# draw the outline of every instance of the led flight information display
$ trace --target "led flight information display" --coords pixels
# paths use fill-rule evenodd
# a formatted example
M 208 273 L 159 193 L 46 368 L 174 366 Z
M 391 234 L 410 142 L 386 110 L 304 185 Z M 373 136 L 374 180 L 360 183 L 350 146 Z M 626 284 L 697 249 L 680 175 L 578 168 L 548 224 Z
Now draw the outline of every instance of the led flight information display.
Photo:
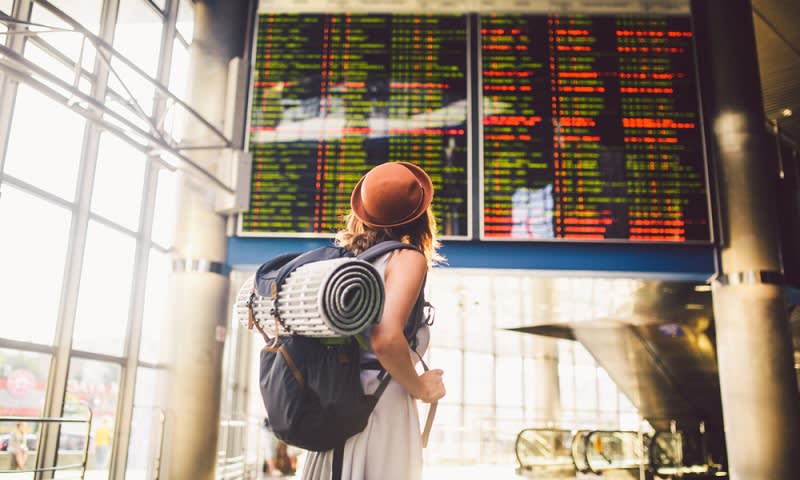
M 469 188 L 468 127 L 467 16 L 452 15 L 276 14 L 259 15 L 249 130 L 249 150 L 254 158 L 250 209 L 241 216 L 241 235 L 280 234 L 329 234 L 336 231 L 349 207 L 349 196 L 358 179 L 372 167 L 387 161 L 409 161 L 421 166 L 431 175 L 436 193 L 433 207 L 443 235 L 466 238 L 469 234 Z
M 551 239 L 680 242 L 710 240 L 707 188 L 695 75 L 691 23 L 688 17 L 482 15 L 480 19 L 480 39 L 482 106 L 482 238 L 492 239 L 547 240 Z

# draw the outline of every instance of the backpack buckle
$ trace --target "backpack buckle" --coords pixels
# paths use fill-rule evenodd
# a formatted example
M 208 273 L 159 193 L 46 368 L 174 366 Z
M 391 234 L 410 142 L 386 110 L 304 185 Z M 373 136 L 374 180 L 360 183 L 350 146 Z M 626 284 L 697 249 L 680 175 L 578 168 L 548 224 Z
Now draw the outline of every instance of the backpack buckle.
M 247 325 L 248 330 L 252 330 L 257 323 L 257 319 L 255 317 L 255 311 L 254 313 L 256 295 L 255 291 L 251 291 L 250 295 L 245 304 L 247 308 L 248 312 L 248 316 Z
M 436 314 L 436 310 L 434 306 L 430 302 L 426 301 L 423 308 L 423 320 L 426 325 L 431 326 L 433 325 L 435 320 Z
M 279 318 L 278 299 L 277 283 L 272 283 L 271 288 L 271 296 L 272 298 L 270 310 L 270 315 L 275 318 Z
M 256 293 L 255 292 L 251 292 L 250 296 L 248 298 L 245 303 L 245 306 L 250 309 L 254 308 L 255 304 Z

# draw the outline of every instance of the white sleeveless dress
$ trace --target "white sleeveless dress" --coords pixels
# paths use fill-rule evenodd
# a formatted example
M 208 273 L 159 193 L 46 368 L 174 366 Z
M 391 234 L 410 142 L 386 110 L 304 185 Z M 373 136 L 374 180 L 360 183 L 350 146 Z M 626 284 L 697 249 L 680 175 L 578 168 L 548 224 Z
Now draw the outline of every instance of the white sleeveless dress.
M 416 402 L 401 385 L 392 379 L 381 396 L 368 421 L 366 428 L 346 441 L 344 449 L 342 473 L 342 480 L 420 480 L 422 476 L 422 450 L 419 417 Z M 333 454 L 333 450 L 324 452 L 308 452 L 301 478 L 305 480 L 331 480 Z M 365 393 L 373 393 L 381 381 L 377 377 L 379 372 L 375 370 L 365 370 L 360 374 Z M 419 354 L 423 356 L 429 342 L 429 329 L 424 325 L 417 334 Z M 377 259 L 373 264 L 385 279 L 385 268 L 393 251 Z M 375 358 L 371 352 L 365 352 L 364 356 Z

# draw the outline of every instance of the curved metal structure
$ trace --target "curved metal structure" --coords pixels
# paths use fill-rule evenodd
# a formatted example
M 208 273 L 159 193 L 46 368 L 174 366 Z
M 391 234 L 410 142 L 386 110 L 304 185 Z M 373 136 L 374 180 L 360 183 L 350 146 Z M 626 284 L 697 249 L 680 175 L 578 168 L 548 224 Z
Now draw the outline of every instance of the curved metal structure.
M 62 465 L 55 465 L 51 467 L 42 467 L 25 470 L 0 470 L 0 474 L 31 473 L 59 472 L 80 469 L 80 480 L 84 479 L 85 474 L 88 461 L 88 453 L 93 415 L 91 408 L 86 406 L 88 416 L 84 418 L 56 417 L 38 417 L 8 416 L 0 417 L 0 422 L 25 422 L 43 424 L 86 424 L 86 435 L 82 455 L 81 463 Z M 38 454 L 40 450 L 37 448 L 36 452 L 37 456 L 37 461 L 33 463 L 38 465 Z
M 573 431 L 562 429 L 547 429 L 527 428 L 518 433 L 515 444 L 515 454 L 517 459 L 519 472 L 549 470 L 573 470 L 573 462 L 570 448 Z
M 647 460 L 647 441 L 643 442 L 640 439 L 640 432 L 634 431 L 615 431 L 597 430 L 589 433 L 586 437 L 586 459 L 591 473 L 599 474 L 611 470 L 639 470 Z
M 586 437 L 592 432 L 588 430 L 579 430 L 574 432 L 570 448 L 572 456 L 573 464 L 577 472 L 585 474 L 590 472 L 590 468 L 586 457 L 587 451 Z

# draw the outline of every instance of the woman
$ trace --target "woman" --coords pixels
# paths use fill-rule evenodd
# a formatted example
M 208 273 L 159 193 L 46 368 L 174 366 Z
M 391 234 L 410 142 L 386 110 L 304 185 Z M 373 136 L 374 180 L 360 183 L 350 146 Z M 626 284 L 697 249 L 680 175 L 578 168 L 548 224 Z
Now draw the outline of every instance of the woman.
M 26 426 L 24 422 L 20 422 L 16 424 L 16 429 L 11 434 L 9 445 L 9 450 L 14 456 L 18 470 L 24 470 L 28 455 L 28 448 L 26 442 Z
M 351 210 L 346 219 L 346 228 L 336 235 L 337 244 L 357 254 L 384 240 L 399 240 L 416 245 L 421 250 L 395 250 L 376 260 L 373 265 L 383 274 L 385 286 L 385 302 L 381 320 L 366 333 L 372 350 L 362 352 L 362 364 L 377 359 L 393 378 L 380 398 L 364 430 L 348 439 L 345 445 L 341 479 L 354 480 L 381 479 L 413 480 L 421 478 L 422 452 L 418 415 L 414 398 L 430 403 L 439 400 L 445 393 L 441 370 L 433 369 L 419 375 L 417 371 L 403 329 L 423 285 L 428 268 L 441 257 L 437 254 L 436 225 L 431 206 L 433 191 L 431 179 L 422 169 L 410 163 L 396 162 L 378 165 L 360 179 L 351 195 Z M 303 479 L 331 479 L 333 452 L 309 452 L 303 474 Z M 361 378 L 365 393 L 372 393 L 380 383 L 377 370 L 362 370 Z M 422 355 L 427 347 L 429 333 L 426 326 L 417 332 L 418 352 Z

